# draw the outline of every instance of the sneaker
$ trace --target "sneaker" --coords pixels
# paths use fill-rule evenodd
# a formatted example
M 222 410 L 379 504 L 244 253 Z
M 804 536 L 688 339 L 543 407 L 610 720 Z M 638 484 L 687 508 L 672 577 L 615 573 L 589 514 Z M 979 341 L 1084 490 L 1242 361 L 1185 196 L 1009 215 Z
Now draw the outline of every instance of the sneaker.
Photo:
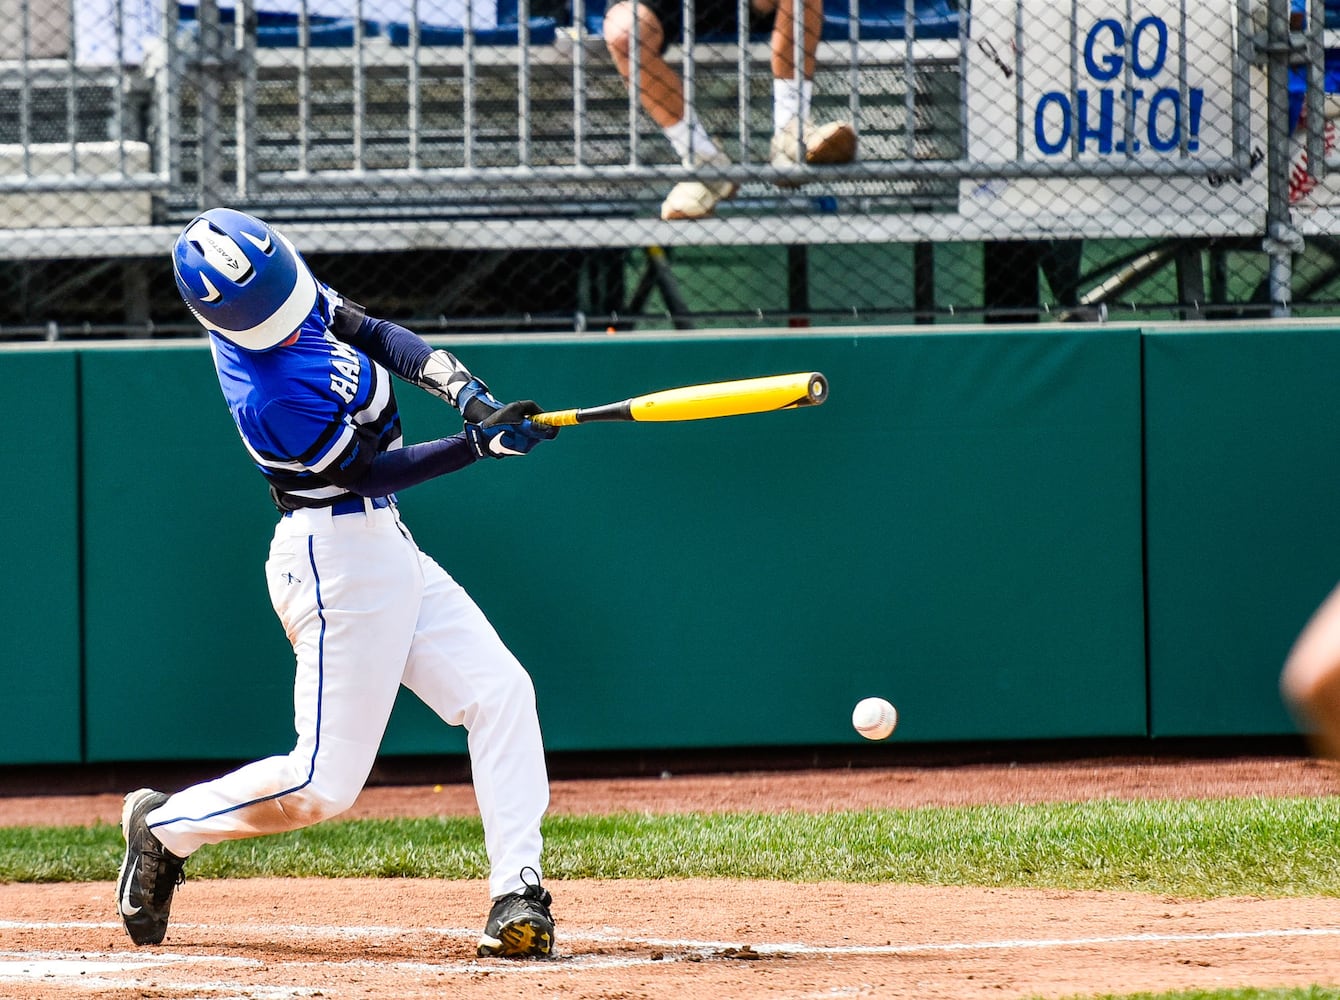
M 123 809 L 122 828 L 127 847 L 118 882 L 118 912 L 131 939 L 137 945 L 160 944 L 165 937 L 172 897 L 176 887 L 184 881 L 184 860 L 167 851 L 150 830 L 146 820 L 148 814 L 168 799 L 166 794 L 149 789 L 141 789 L 126 795 Z
M 719 202 L 730 199 L 738 191 L 738 185 L 730 180 L 704 181 L 692 180 L 680 182 L 672 189 L 662 204 L 661 217 L 665 220 L 700 219 L 712 216 Z M 726 154 L 720 152 L 710 155 L 695 154 L 691 166 L 729 167 L 732 163 Z
M 477 952 L 478 957 L 548 958 L 552 953 L 554 938 L 554 922 L 549 908 L 552 902 L 551 894 L 541 887 L 538 871 L 527 867 L 520 872 L 525 883 L 527 871 L 535 877 L 534 884 L 526 883 L 523 891 L 506 894 L 494 900 L 484 932 L 479 941 Z
M 775 133 L 770 144 L 771 166 L 779 168 L 801 165 L 801 142 L 803 137 L 804 149 L 803 163 L 810 165 L 839 164 L 851 162 L 856 156 L 857 136 L 851 125 L 845 122 L 833 122 L 819 127 L 807 121 L 801 130 L 799 119 L 795 119 Z

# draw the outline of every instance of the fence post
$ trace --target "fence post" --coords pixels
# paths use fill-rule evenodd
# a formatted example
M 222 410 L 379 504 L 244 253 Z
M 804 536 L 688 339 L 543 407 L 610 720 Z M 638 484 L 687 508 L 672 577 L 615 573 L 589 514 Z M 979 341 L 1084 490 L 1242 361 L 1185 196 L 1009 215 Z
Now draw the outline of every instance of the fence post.
M 1291 223 L 1288 188 L 1289 158 L 1289 108 L 1288 75 L 1293 51 L 1290 21 L 1291 9 L 1290 0 L 1268 0 L 1265 46 L 1267 89 L 1267 163 L 1266 236 L 1262 245 L 1269 258 L 1269 282 L 1270 316 L 1277 318 L 1288 318 L 1291 308 L 1292 256 L 1303 249 L 1303 241 Z
M 198 167 L 197 190 L 200 209 L 207 208 L 218 203 L 222 187 L 222 172 L 219 110 L 221 93 L 222 48 L 221 29 L 217 0 L 201 0 L 198 7 L 199 36 L 197 62 L 199 81 L 198 133 L 197 138 Z

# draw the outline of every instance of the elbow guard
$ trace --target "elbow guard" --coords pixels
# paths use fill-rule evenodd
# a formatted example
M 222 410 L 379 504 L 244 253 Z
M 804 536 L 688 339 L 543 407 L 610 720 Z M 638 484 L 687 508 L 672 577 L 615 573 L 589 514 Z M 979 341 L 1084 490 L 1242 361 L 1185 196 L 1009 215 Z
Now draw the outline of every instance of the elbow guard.
M 439 349 L 432 352 L 426 360 L 416 382 L 419 386 L 443 399 L 453 406 L 457 406 L 461 391 L 473 378 L 468 369 L 449 351 Z

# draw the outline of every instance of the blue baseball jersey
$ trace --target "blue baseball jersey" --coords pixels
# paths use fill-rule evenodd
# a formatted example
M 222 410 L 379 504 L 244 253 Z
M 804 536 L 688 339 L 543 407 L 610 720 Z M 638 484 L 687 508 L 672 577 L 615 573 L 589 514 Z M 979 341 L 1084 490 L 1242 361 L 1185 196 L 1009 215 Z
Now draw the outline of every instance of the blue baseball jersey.
M 211 349 L 222 392 L 245 445 L 269 485 L 274 503 L 282 510 L 327 506 L 356 494 L 346 487 L 364 476 L 378 453 L 402 447 L 402 431 L 390 373 L 361 351 L 337 338 L 331 330 L 332 313 L 341 297 L 322 284 L 314 308 L 303 321 L 294 340 L 267 351 L 249 352 L 211 333 Z

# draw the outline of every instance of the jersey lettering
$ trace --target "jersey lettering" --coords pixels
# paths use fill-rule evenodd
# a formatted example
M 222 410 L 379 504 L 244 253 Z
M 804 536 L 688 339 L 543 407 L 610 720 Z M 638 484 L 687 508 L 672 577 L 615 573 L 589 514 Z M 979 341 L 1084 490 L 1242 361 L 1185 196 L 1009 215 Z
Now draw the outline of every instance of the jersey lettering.
M 332 375 L 330 381 L 330 386 L 331 390 L 340 396 L 347 403 L 351 403 L 357 391 L 357 382 L 347 380 L 336 375 Z
M 326 338 L 331 347 L 333 373 L 330 378 L 330 388 L 347 403 L 352 402 L 357 393 L 360 370 L 358 355 L 355 349 L 327 333 Z
M 381 452 L 400 447 L 402 438 L 395 396 L 389 374 L 371 358 L 331 333 L 321 300 L 303 324 L 296 344 L 273 352 L 244 352 L 218 337 L 211 337 L 211 347 L 224 395 L 253 460 L 269 484 L 276 506 L 281 510 L 326 505 L 351 493 L 340 485 Z

